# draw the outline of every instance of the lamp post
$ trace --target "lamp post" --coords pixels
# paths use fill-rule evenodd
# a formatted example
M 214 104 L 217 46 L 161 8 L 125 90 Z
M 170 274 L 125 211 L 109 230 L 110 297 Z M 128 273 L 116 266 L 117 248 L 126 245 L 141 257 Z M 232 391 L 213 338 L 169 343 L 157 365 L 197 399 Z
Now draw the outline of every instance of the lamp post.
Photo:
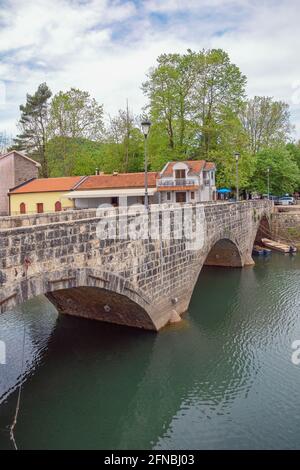
M 270 169 L 268 166 L 267 171 L 267 185 L 268 191 L 267 190 L 268 197 L 268 201 L 270 198 Z
M 237 203 L 239 200 L 239 170 L 238 166 L 240 155 L 240 153 L 239 152 L 235 152 L 234 154 L 236 162 L 236 197 Z
M 145 208 L 147 211 L 149 207 L 148 200 L 148 171 L 147 150 L 147 138 L 150 130 L 151 124 L 152 123 L 148 120 L 144 120 L 141 124 L 142 131 L 144 135 L 144 163 L 145 183 L 145 198 L 144 202 Z

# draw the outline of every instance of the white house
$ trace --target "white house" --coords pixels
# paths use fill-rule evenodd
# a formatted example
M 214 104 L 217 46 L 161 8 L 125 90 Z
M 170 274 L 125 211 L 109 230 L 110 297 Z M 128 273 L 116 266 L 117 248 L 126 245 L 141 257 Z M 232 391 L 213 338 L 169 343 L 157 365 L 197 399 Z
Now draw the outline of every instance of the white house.
M 98 207 L 103 204 L 110 204 L 114 206 L 128 206 L 136 204 L 144 204 L 145 186 L 145 173 L 115 173 L 111 175 L 105 174 L 96 175 L 87 177 L 77 186 L 75 191 L 70 192 L 64 195 L 67 198 L 74 200 L 75 209 L 82 209 Z M 156 182 L 157 172 L 148 172 L 148 186 L 149 204 L 158 203 Z
M 159 195 L 159 202 L 164 203 L 183 202 L 192 202 L 211 201 L 216 200 L 216 195 L 215 176 L 216 168 L 214 163 L 202 160 L 192 161 L 168 162 L 158 176 L 156 182 L 157 188 Z

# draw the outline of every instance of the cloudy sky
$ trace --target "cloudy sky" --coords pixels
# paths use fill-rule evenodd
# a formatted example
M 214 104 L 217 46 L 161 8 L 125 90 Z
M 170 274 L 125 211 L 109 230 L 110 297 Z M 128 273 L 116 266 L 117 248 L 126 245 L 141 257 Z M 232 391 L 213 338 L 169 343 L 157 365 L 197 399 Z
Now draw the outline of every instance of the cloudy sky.
M 291 105 L 292 120 L 296 128 L 295 137 L 300 138 L 300 62 L 299 58 L 300 36 L 300 0 L 0 0 L 0 130 L 15 134 L 19 103 L 24 103 L 27 92 L 33 93 L 41 82 L 46 81 L 54 93 L 72 87 L 88 90 L 104 107 L 105 111 L 112 114 L 125 105 L 128 97 L 130 108 L 137 113 L 145 102 L 140 86 L 150 66 L 154 65 L 158 55 L 164 52 L 183 52 L 188 48 L 198 50 L 203 48 L 220 47 L 228 52 L 232 60 L 248 78 L 247 91 L 249 95 L 267 95 L 287 102 Z

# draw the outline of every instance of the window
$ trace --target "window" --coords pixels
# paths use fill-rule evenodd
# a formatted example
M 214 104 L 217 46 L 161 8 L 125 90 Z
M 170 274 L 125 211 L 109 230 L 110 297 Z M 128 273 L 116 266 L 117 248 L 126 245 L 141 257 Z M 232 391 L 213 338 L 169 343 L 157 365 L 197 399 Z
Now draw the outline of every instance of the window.
M 111 203 L 114 207 L 118 207 L 118 197 L 112 197 L 111 199 Z
M 183 169 L 178 169 L 180 170 L 175 170 L 175 178 L 178 179 L 184 179 L 186 176 L 186 171 Z
M 176 192 L 176 202 L 178 203 L 182 203 L 186 202 L 186 192 Z
M 37 203 L 37 213 L 42 213 L 44 212 L 43 203 Z
M 195 198 L 195 192 L 193 191 L 192 190 L 190 194 L 191 200 L 194 200 Z
M 171 192 L 167 192 L 167 201 L 171 201 Z
M 20 214 L 26 214 L 26 207 L 25 203 L 22 202 L 20 205 Z
M 62 211 L 62 206 L 60 201 L 56 201 L 58 202 L 55 202 L 55 212 L 57 212 Z

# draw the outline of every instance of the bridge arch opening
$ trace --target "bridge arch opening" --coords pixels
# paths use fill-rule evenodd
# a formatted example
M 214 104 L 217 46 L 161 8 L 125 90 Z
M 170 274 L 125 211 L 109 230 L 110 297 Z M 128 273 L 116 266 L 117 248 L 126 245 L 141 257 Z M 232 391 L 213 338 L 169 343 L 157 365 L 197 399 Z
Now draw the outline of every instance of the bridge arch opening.
M 261 245 L 262 243 L 262 239 L 265 238 L 272 238 L 271 229 L 269 221 L 266 215 L 264 215 L 261 219 L 257 230 L 254 242 L 254 245 Z
M 208 254 L 204 263 L 204 265 L 212 266 L 235 267 L 242 267 L 242 261 L 241 256 L 239 250 L 237 246 L 234 242 L 226 238 L 224 238 L 219 240 L 213 245 Z
M 143 307 L 126 296 L 106 289 L 97 287 L 81 286 L 53 291 L 45 294 L 47 298 L 56 308 L 60 314 L 65 314 L 95 320 L 127 326 L 151 330 L 156 330 L 155 326 L 152 321 L 149 315 Z

